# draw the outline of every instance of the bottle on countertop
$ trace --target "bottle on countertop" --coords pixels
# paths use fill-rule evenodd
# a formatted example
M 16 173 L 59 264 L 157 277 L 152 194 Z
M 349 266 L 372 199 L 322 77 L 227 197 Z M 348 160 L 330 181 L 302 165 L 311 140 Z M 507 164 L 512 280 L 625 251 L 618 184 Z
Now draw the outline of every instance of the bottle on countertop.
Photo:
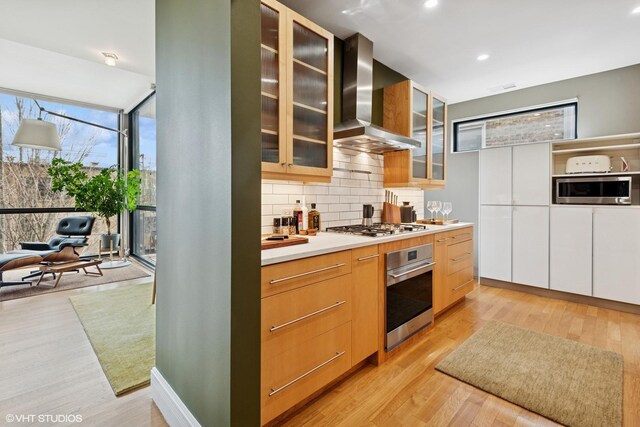
M 303 229 L 302 218 L 303 214 L 302 207 L 300 200 L 296 200 L 296 205 L 293 210 L 293 214 L 295 229 L 295 234 L 299 234 L 301 229 Z
M 306 204 L 305 196 L 303 196 L 302 201 L 302 222 L 301 226 L 302 226 L 301 230 L 308 230 L 309 228 L 308 216 L 309 210 Z
M 312 229 L 320 230 L 320 212 L 316 210 L 316 205 L 315 203 L 311 203 L 311 210 L 309 211 L 308 218 L 309 228 Z

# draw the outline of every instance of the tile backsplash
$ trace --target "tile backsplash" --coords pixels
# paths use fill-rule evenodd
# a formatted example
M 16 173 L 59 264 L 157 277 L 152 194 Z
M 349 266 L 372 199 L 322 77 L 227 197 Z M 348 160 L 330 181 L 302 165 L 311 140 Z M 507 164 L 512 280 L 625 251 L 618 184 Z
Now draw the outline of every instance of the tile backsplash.
M 317 184 L 294 181 L 262 180 L 262 209 L 261 234 L 272 233 L 273 218 L 284 216 L 285 211 L 291 214 L 297 200 L 302 200 L 303 195 L 309 210 L 311 203 L 316 203 L 316 209 L 321 213 L 321 226 L 323 230 L 327 227 L 362 223 L 362 205 L 368 203 L 374 206 L 374 222 L 379 222 L 381 218 L 382 205 L 384 201 L 383 174 L 383 156 L 378 154 L 361 153 L 356 151 L 334 148 L 333 160 L 335 168 L 353 170 L 368 171 L 372 174 L 334 170 L 331 182 Z M 402 201 L 409 201 L 416 211 L 418 218 L 424 218 L 424 191 L 420 189 L 404 188 L 389 189 L 398 195 L 398 204 L 402 205 Z

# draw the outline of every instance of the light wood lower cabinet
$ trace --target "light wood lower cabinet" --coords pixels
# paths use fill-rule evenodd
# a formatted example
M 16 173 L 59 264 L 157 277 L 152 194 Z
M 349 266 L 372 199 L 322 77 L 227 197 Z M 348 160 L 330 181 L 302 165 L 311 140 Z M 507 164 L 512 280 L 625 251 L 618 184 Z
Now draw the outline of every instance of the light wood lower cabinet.
M 379 261 L 378 244 L 366 247 L 266 266 L 262 268 L 261 339 L 261 359 L 262 363 L 261 384 L 261 423 L 265 424 L 333 381 L 354 366 L 378 350 L 378 321 Z
M 385 360 L 384 345 L 384 253 L 422 244 L 434 242 L 434 235 L 427 235 L 266 266 L 262 268 L 261 343 L 261 424 L 266 424 L 334 381 L 350 369 L 372 355 L 378 354 L 377 363 Z M 434 310 L 437 313 L 465 296 L 473 287 L 473 227 L 467 227 L 435 235 L 435 265 L 433 284 Z
M 308 340 L 304 344 L 289 349 L 275 356 L 263 355 L 262 364 L 262 382 L 261 386 L 262 404 L 262 424 L 266 423 L 323 387 L 347 371 L 351 368 L 351 321 L 340 326 Z
M 290 348 L 302 345 L 307 340 L 339 326 L 351 320 L 352 314 L 352 291 L 351 274 L 335 278 L 279 294 L 262 300 L 261 326 L 262 348 L 265 353 L 274 356 Z
M 474 258 L 473 253 L 473 230 L 471 226 L 457 230 L 436 234 L 434 241 L 434 260 L 436 264 L 434 268 L 433 285 L 433 298 L 434 314 L 438 314 L 448 307 L 465 297 L 473 288 L 475 283 L 473 275 Z
M 358 363 L 377 351 L 378 343 L 378 321 L 379 317 L 378 306 L 378 297 L 379 281 L 378 270 L 380 258 L 377 245 L 352 250 L 352 298 L 352 355 L 353 365 Z

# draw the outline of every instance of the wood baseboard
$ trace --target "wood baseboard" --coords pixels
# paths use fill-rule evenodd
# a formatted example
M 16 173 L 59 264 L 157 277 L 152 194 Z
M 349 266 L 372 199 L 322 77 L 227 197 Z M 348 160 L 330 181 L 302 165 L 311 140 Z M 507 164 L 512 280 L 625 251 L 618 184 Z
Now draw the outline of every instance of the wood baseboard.
M 628 303 L 608 300 L 600 298 L 569 293 L 550 289 L 540 288 L 508 282 L 481 277 L 480 284 L 488 286 L 512 290 L 531 294 L 539 296 L 558 299 L 581 304 L 594 306 L 602 308 L 615 310 L 635 314 L 640 314 L 640 306 Z
M 151 392 L 152 398 L 156 405 L 159 409 L 168 424 L 173 427 L 202 427 L 191 413 L 168 383 L 154 366 L 151 371 Z

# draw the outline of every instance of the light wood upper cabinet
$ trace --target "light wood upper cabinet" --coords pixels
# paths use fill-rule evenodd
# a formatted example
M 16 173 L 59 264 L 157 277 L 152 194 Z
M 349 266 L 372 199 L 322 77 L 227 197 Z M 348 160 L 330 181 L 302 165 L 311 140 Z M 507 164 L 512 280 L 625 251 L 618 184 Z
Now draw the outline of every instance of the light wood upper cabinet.
M 262 178 L 329 182 L 332 174 L 333 98 L 333 35 L 307 19 L 273 0 L 263 0 L 261 5 L 262 23 L 262 170 Z
M 384 153 L 384 185 L 388 187 L 403 187 L 440 188 L 445 187 L 446 169 L 446 121 L 447 107 L 445 99 L 411 81 L 407 80 L 384 88 L 384 104 L 383 127 L 392 131 L 421 141 L 421 147 L 415 149 L 390 152 Z

